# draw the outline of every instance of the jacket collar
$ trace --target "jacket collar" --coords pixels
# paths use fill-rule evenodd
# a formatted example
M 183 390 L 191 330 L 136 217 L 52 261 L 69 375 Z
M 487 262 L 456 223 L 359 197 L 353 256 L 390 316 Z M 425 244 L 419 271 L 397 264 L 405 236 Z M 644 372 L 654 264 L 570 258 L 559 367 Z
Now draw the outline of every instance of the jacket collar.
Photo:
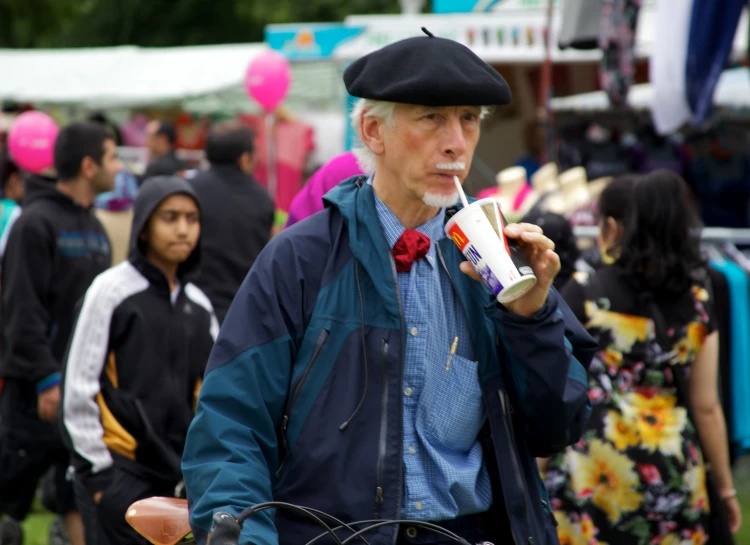
M 377 211 L 374 191 L 371 185 L 367 184 L 367 176 L 355 176 L 339 184 L 326 194 L 323 199 L 325 206 L 333 206 L 341 213 L 348 230 L 350 247 L 354 257 L 368 273 L 389 314 L 399 317 L 399 310 L 397 292 L 397 277 L 388 242 L 380 224 Z M 461 273 L 458 267 L 462 257 L 450 238 L 444 237 L 440 242 L 441 251 L 445 259 L 447 267 L 463 301 L 468 302 L 468 297 L 487 300 L 484 288 Z M 445 210 L 445 221 L 462 208 L 460 204 Z
M 130 255 L 128 259 L 133 266 L 147 279 L 150 285 L 165 296 L 168 301 L 171 301 L 171 292 L 167 278 L 161 270 L 152 264 L 140 252 Z M 181 293 L 185 285 L 190 281 L 188 276 L 178 269 L 177 280 L 179 284 Z

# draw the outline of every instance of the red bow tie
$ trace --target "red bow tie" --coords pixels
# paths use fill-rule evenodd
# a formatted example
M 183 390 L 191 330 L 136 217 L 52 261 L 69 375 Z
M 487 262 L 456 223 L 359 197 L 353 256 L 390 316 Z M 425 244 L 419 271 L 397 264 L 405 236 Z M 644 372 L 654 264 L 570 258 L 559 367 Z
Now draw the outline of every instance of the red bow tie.
M 397 272 L 410 272 L 414 261 L 424 258 L 427 254 L 430 248 L 430 238 L 427 236 L 415 230 L 410 229 L 406 229 L 393 247 L 392 252 L 395 262 Z

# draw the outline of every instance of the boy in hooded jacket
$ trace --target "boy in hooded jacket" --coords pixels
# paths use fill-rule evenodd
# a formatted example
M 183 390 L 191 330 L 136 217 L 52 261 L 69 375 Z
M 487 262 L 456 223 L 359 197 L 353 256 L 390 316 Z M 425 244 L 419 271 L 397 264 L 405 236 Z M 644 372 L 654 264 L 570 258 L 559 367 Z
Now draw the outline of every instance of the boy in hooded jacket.
M 155 177 L 144 183 L 135 202 L 129 259 L 99 275 L 85 294 L 66 358 L 62 380 L 61 427 L 75 467 L 76 496 L 84 515 L 87 544 L 132 544 L 143 541 L 125 520 L 126 509 L 135 501 L 152 496 L 172 496 L 181 478 L 180 459 L 202 379 L 204 367 L 219 329 L 209 298 L 187 278 L 200 264 L 200 210 L 197 196 L 187 181 L 177 177 Z

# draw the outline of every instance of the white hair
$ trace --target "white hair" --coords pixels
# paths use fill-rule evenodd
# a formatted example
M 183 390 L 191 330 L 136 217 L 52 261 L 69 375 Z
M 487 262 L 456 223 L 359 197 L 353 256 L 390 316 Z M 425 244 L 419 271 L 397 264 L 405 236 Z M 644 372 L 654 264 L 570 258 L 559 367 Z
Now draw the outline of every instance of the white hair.
M 350 121 L 357 136 L 362 143 L 361 124 L 362 117 L 376 117 L 382 119 L 385 123 L 387 127 L 392 129 L 395 126 L 393 116 L 397 103 L 367 99 L 359 99 L 355 104 L 350 114 Z M 376 156 L 366 145 L 362 144 L 352 150 L 361 169 L 367 174 L 374 173 L 376 166 Z M 487 106 L 481 106 L 480 119 L 484 119 L 490 115 L 492 110 Z

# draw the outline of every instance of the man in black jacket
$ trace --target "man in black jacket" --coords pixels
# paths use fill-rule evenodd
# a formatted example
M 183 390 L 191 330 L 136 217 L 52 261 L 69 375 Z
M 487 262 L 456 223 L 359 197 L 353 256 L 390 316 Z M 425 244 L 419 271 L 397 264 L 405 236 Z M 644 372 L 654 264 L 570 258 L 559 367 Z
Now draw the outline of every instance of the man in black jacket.
M 196 175 L 191 181 L 200 201 L 203 220 L 202 228 L 203 252 L 201 272 L 195 283 L 209 296 L 218 318 L 221 323 L 237 291 L 259 253 L 269 241 L 273 227 L 275 206 L 268 193 L 252 176 L 255 164 L 253 132 L 248 126 L 238 121 L 224 121 L 213 126 L 207 136 L 205 151 L 211 168 Z
M 115 175 L 123 167 L 116 155 L 115 143 L 102 126 L 91 123 L 74 123 L 61 130 L 55 143 L 54 160 L 60 181 L 27 188 L 24 211 L 13 227 L 3 260 L 2 305 L 2 359 L 0 377 L 5 381 L 0 398 L 0 511 L 19 521 L 27 516 L 40 478 L 50 466 L 56 468 L 56 509 L 66 520 L 66 528 L 73 545 L 83 545 L 82 524 L 75 506 L 72 484 L 67 474 L 69 456 L 61 441 L 55 422 L 60 396 L 60 366 L 73 325 L 74 307 L 95 277 L 111 264 L 111 249 L 105 231 L 92 212 L 95 195 L 113 189 Z
M 175 148 L 177 136 L 175 127 L 171 122 L 163 120 L 153 120 L 146 126 L 146 145 L 151 156 L 150 161 L 143 175 L 139 181 L 139 185 L 149 178 L 156 176 L 169 176 L 182 173 L 186 167 L 185 163 L 177 157 Z

